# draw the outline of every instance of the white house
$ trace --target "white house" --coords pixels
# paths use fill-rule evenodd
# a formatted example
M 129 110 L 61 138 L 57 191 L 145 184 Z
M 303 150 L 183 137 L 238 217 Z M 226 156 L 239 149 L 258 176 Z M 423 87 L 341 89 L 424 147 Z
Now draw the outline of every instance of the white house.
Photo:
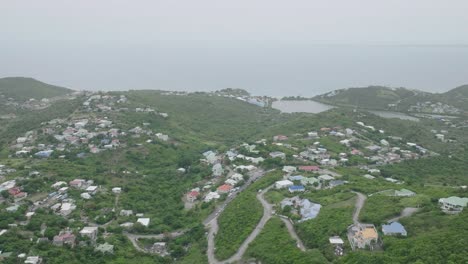
M 462 211 L 464 207 L 466 207 L 468 203 L 468 198 L 462 198 L 454 196 L 450 196 L 452 197 L 444 198 L 440 198 L 439 200 L 439 204 L 442 210 L 447 213 L 458 213 Z
M 293 182 L 292 182 L 288 180 L 280 180 L 282 181 L 277 181 L 275 184 L 275 188 L 277 189 L 281 189 L 286 188 L 292 186 L 293 186 Z
M 148 227 L 150 222 L 150 218 L 138 218 L 137 221 L 137 223 L 139 223 L 146 227 Z

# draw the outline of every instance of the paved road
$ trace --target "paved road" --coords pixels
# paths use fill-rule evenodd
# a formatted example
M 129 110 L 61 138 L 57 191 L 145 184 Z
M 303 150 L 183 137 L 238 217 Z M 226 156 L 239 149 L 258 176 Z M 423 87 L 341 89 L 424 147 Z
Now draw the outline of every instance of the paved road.
M 408 207 L 407 207 L 403 209 L 400 215 L 400 216 L 393 218 L 387 221 L 389 222 L 393 222 L 397 221 L 402 218 L 411 216 L 412 215 L 420 210 L 420 208 Z
M 359 215 L 362 208 L 367 198 L 364 194 L 358 192 L 354 192 L 357 194 L 357 198 L 355 206 L 355 209 L 353 215 L 353 220 L 354 224 L 359 224 Z

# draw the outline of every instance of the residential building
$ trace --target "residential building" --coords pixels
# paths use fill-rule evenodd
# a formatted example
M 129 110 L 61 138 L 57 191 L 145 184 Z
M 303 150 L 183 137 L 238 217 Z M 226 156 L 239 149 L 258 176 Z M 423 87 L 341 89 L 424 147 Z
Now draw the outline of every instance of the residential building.
M 282 181 L 277 181 L 275 184 L 275 188 L 277 189 L 281 189 L 286 188 L 293 185 L 293 182 L 292 182 L 288 180 L 280 180 Z
M 348 228 L 348 233 L 349 241 L 353 250 L 358 249 L 364 249 L 368 248 L 372 251 L 378 247 L 379 239 L 377 231 L 373 224 L 356 224 Z
M 229 193 L 232 189 L 233 187 L 232 186 L 227 184 L 224 184 L 220 186 L 217 189 L 218 193 Z
M 288 190 L 289 190 L 290 193 L 299 192 L 304 192 L 305 190 L 304 186 L 300 185 L 292 185 L 294 186 L 289 186 Z
M 106 242 L 107 243 L 97 245 L 94 250 L 105 254 L 113 254 L 114 250 L 114 245 L 109 244 Z
M 402 189 L 400 190 L 395 190 L 395 194 L 393 195 L 401 197 L 407 197 L 414 196 L 417 194 L 415 193 L 414 192 L 407 189 Z
M 382 231 L 384 235 L 396 235 L 407 236 L 407 232 L 403 225 L 401 223 L 397 222 L 392 222 L 392 223 L 385 225 L 382 226 Z
M 146 227 L 148 227 L 150 222 L 150 218 L 138 218 L 137 221 L 137 223 L 139 223 Z
M 296 171 L 296 167 L 292 166 L 284 166 L 282 170 L 283 172 L 288 173 L 292 173 Z
M 447 213 L 458 213 L 462 211 L 464 207 L 466 207 L 468 203 L 468 198 L 462 198 L 454 196 L 450 196 L 452 197 L 444 198 L 440 198 L 439 200 L 439 204 L 442 210 Z
M 301 179 L 301 184 L 304 185 L 313 185 L 317 183 L 318 185 L 319 181 L 318 179 L 314 177 L 307 178 L 303 177 L 305 178 Z
M 70 247 L 74 247 L 75 245 L 75 241 L 76 237 L 75 236 L 71 231 L 63 231 L 59 233 L 59 235 L 54 236 L 53 241 L 53 245 L 58 246 L 69 245 Z
M 80 235 L 84 237 L 84 236 L 88 237 L 93 241 L 95 241 L 97 239 L 98 231 L 98 227 L 85 227 L 79 232 L 80 234 Z
M 188 195 L 186 196 L 188 201 L 193 203 L 198 197 L 200 193 L 197 191 L 192 191 L 186 194 Z
M 299 166 L 299 168 L 298 169 L 302 171 L 313 172 L 320 170 L 319 166 Z

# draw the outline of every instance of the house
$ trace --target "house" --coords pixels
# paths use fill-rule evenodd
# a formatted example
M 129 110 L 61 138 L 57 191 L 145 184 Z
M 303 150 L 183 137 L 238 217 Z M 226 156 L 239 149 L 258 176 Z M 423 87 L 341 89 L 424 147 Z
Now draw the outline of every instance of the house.
M 213 176 L 217 177 L 222 175 L 224 173 L 224 169 L 223 169 L 221 164 L 219 163 L 215 164 L 212 168 Z
M 379 242 L 378 239 L 379 239 L 377 231 L 373 224 L 358 224 L 348 227 L 348 235 L 349 241 L 353 250 L 358 249 L 362 249 L 369 248 L 371 251 L 377 248 Z
M 291 181 L 300 181 L 305 178 L 303 177 L 305 176 L 300 175 L 296 175 L 294 176 L 290 176 L 287 178 Z
M 280 180 L 282 181 L 277 181 L 275 184 L 275 188 L 277 189 L 281 189 L 286 188 L 293 185 L 293 182 L 292 182 L 288 180 Z
M 282 170 L 283 172 L 288 173 L 292 173 L 296 171 L 296 167 L 292 166 L 284 166 Z
M 375 179 L 375 177 L 369 174 L 365 174 L 363 177 L 368 179 L 372 179 L 370 180 Z
M 46 158 L 50 157 L 53 152 L 53 150 L 43 150 L 45 151 L 40 151 L 34 154 L 36 157 L 41 158 Z
M 333 188 L 338 186 L 346 184 L 345 183 L 345 181 L 339 180 L 333 180 L 329 182 L 329 188 Z
M 407 236 L 407 232 L 402 224 L 398 222 L 393 222 L 391 223 L 386 225 L 382 225 L 382 231 L 384 235 L 396 235 Z
M 63 231 L 59 233 L 59 235 L 54 236 L 53 241 L 53 245 L 58 246 L 69 245 L 70 247 L 74 247 L 75 245 L 75 241 L 76 237 L 75 236 L 71 231 Z
M 284 135 L 277 135 L 273 137 L 273 141 L 283 141 L 288 140 L 288 137 Z
M 27 264 L 41 264 L 42 262 L 42 258 L 38 256 L 31 256 L 27 257 L 24 263 Z
M 217 192 L 222 194 L 225 193 L 229 193 L 232 189 L 233 187 L 232 186 L 227 184 L 224 184 L 222 185 L 217 188 Z
M 85 237 L 89 237 L 92 241 L 95 241 L 97 239 L 98 231 L 98 227 L 85 227 L 79 232 L 81 236 Z
M 319 204 L 313 203 L 307 199 L 303 199 L 300 203 L 299 202 L 301 219 L 299 222 L 307 221 L 307 220 L 316 218 L 320 211 L 321 207 L 321 205 Z
M 439 200 L 439 204 L 442 210 L 447 213 L 458 213 L 462 211 L 464 207 L 466 207 L 468 203 L 468 198 L 462 198 L 454 196 L 450 196 L 452 197 L 444 198 L 440 198 Z
M 343 256 L 344 252 L 344 241 L 338 236 L 332 236 L 334 237 L 330 237 L 329 240 L 330 243 L 334 248 L 335 255 L 339 256 Z
M 131 210 L 121 210 L 120 212 L 120 216 L 129 216 L 133 215 L 133 211 Z
M 301 179 L 301 184 L 304 185 L 313 185 L 320 182 L 319 181 L 318 179 L 314 177 L 307 178 L 303 177 L 305 178 Z
M 114 187 L 113 189 L 112 187 L 112 192 L 116 194 L 120 194 L 122 190 L 122 188 L 120 187 Z
M 147 227 L 148 227 L 150 222 L 150 218 L 138 218 L 137 221 L 137 223 L 139 223 L 144 226 Z
M 149 251 L 154 254 L 159 254 L 157 255 L 164 256 L 169 255 L 168 251 L 167 250 L 167 246 L 165 242 L 157 242 L 153 244 Z
M 60 209 L 59 214 L 63 216 L 66 216 L 70 214 L 76 207 L 74 204 L 70 203 L 62 203 Z
M 216 192 L 210 192 L 205 196 L 204 201 L 205 202 L 209 202 L 214 199 L 219 199 L 220 197 L 220 195 Z
M 319 170 L 320 169 L 319 166 L 301 166 L 300 165 L 299 170 L 309 172 L 314 172 Z
M 273 152 L 269 153 L 270 157 L 275 158 L 279 158 L 284 159 L 286 158 L 286 154 L 282 152 L 278 151 Z
M 344 241 L 338 236 L 332 236 L 334 237 L 330 237 L 329 240 L 330 244 L 335 245 L 343 246 L 344 245 Z
M 403 197 L 409 197 L 414 196 L 417 194 L 407 189 L 402 189 L 400 190 L 395 190 L 395 192 L 394 196 Z
M 85 191 L 92 195 L 96 194 L 97 190 L 98 190 L 98 186 L 90 186 L 86 188 Z
M 335 179 L 335 178 L 329 175 L 325 174 L 326 175 L 320 175 L 318 178 L 319 180 L 323 182 L 326 181 L 330 181 Z
M 94 250 L 105 254 L 113 254 L 114 250 L 114 245 L 109 244 L 106 242 L 107 243 L 97 245 Z
M 186 196 L 188 201 L 193 203 L 198 197 L 200 193 L 197 191 L 192 191 L 188 193 L 187 194 Z
M 83 179 L 77 179 L 70 181 L 69 184 L 71 187 L 76 188 L 80 188 L 87 182 Z
M 83 193 L 79 196 L 82 198 L 86 200 L 88 200 L 92 198 L 92 196 L 88 193 Z
M 291 187 L 290 185 L 288 189 L 290 193 L 299 192 L 304 192 L 305 190 L 304 186 L 300 185 L 292 185 Z

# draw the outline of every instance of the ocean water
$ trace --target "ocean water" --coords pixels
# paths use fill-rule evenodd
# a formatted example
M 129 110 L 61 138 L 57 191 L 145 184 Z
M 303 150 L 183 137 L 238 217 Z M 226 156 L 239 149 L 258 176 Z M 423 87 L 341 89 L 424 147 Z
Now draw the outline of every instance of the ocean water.
M 46 82 L 78 89 L 103 90 L 153 89 L 171 90 L 210 91 L 226 88 L 243 88 L 256 95 L 285 96 L 312 96 L 337 89 L 373 85 L 382 85 L 394 87 L 404 87 L 433 92 L 443 92 L 464 84 L 468 84 L 468 46 L 340 45 L 294 44 L 268 43 L 233 43 L 228 44 L 188 45 L 181 43 L 177 45 L 97 45 L 88 47 L 58 46 L 49 52 L 43 52 L 44 47 L 38 45 L 30 47 L 26 50 L 10 47 L 10 51 L 2 55 L 0 70 L 2 76 L 30 76 Z M 39 67 L 37 63 L 47 61 L 47 67 Z

